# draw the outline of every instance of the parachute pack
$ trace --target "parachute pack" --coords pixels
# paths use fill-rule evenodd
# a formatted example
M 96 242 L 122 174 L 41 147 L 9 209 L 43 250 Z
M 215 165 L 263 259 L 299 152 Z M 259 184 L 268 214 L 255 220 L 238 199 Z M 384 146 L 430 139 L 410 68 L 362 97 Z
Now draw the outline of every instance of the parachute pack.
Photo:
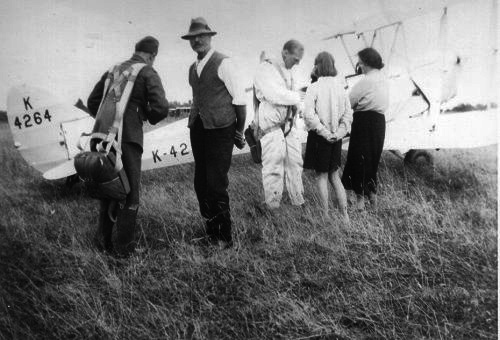
M 90 137 L 90 151 L 84 151 L 75 156 L 74 165 L 78 175 L 84 182 L 91 196 L 100 199 L 124 200 L 130 191 L 129 183 L 121 159 L 121 147 L 123 116 L 137 75 L 146 64 L 142 63 L 135 63 L 120 73 L 120 64 L 116 65 L 109 70 L 105 83 L 103 95 L 96 117 L 92 133 L 81 135 Z

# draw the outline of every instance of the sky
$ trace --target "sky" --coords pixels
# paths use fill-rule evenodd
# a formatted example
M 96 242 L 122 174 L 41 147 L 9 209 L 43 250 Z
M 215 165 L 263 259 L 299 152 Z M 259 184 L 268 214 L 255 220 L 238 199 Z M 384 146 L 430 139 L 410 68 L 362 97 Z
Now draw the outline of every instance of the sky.
M 332 53 L 340 74 L 350 74 L 352 70 L 339 40 L 322 40 L 332 34 L 403 18 L 405 41 L 401 37 L 396 41 L 394 57 L 390 61 L 425 75 L 436 66 L 444 43 L 439 34 L 439 24 L 443 5 L 448 4 L 448 31 L 445 55 L 452 61 L 457 53 L 462 57 L 463 65 L 456 102 L 486 102 L 492 65 L 487 57 L 491 51 L 491 0 L 460 1 L 428 0 L 308 0 L 212 0 L 208 1 L 192 0 L 108 0 L 45 0 L 3 0 L 0 5 L 0 109 L 5 109 L 9 87 L 26 84 L 47 89 L 68 102 L 74 102 L 79 98 L 86 100 L 94 84 L 111 65 L 129 58 L 137 41 L 147 35 L 154 35 L 160 42 L 160 50 L 154 66 L 161 76 L 168 100 L 187 101 L 192 97 L 187 78 L 188 67 L 196 58 L 188 42 L 179 37 L 187 32 L 191 18 L 201 16 L 206 18 L 210 27 L 219 33 L 212 40 L 215 49 L 233 58 L 240 65 L 244 80 L 250 86 L 261 50 L 278 57 L 284 42 L 292 37 L 306 45 L 304 59 L 294 72 L 305 85 L 317 53 L 326 50 Z M 382 49 L 384 58 L 390 49 L 393 33 L 385 32 L 375 46 Z M 362 45 L 351 36 L 348 46 L 353 55 Z M 498 89 L 498 76 L 495 83 Z

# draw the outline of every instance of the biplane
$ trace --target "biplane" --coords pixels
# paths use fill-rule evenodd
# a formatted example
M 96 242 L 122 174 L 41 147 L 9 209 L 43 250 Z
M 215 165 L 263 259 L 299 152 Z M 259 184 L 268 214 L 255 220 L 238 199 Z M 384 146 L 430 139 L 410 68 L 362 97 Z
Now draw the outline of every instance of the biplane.
M 350 50 L 348 40 L 353 39 L 365 46 L 376 46 L 383 35 L 393 36 L 388 53 L 384 55 L 390 87 L 390 108 L 386 115 L 387 125 L 384 149 L 398 152 L 405 156 L 406 161 L 414 161 L 419 157 L 431 158 L 425 150 L 451 148 L 471 148 L 497 144 L 497 109 L 492 107 L 486 110 L 443 114 L 442 105 L 456 93 L 456 79 L 462 63 L 460 56 L 456 57 L 450 65 L 446 65 L 443 57 L 434 71 L 435 79 L 431 82 L 421 81 L 410 65 L 405 68 L 393 68 L 391 64 L 398 40 L 404 38 L 404 24 L 409 14 L 385 15 L 383 21 L 376 24 L 371 20 L 369 25 L 364 21 L 359 22 L 351 29 L 336 33 L 323 39 L 338 41 L 345 51 L 352 67 L 352 75 L 346 76 L 347 88 L 351 87 L 362 75 L 356 74 L 355 62 Z M 92 130 L 94 119 L 71 103 L 65 103 L 43 89 L 23 85 L 10 90 L 7 100 L 7 114 L 15 145 L 27 163 L 42 173 L 43 177 L 50 180 L 68 177 L 74 174 L 73 157 L 88 145 L 81 134 Z M 186 117 L 145 133 L 142 171 L 193 162 Z M 441 45 L 445 49 L 446 41 L 447 7 L 443 6 L 439 25 Z M 247 125 L 253 118 L 253 108 L 252 93 L 248 90 Z M 496 38 L 493 38 L 489 57 L 493 60 L 492 71 L 495 75 Z M 299 120 L 297 125 L 305 143 L 307 134 Z M 234 154 L 249 153 L 246 146 L 243 150 L 234 149 Z M 492 21 L 492 32 L 496 33 L 496 16 Z M 349 138 L 343 140 L 343 149 L 348 148 Z M 497 10 L 496 1 L 493 1 L 493 13 Z M 181 109 L 173 111 L 175 116 Z

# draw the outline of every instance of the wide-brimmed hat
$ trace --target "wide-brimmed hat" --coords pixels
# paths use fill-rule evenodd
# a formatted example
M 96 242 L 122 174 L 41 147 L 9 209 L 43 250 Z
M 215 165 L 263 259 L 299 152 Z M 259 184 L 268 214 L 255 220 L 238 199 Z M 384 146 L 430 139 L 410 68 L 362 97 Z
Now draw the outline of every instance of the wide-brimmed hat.
M 192 37 L 203 34 L 214 35 L 218 33 L 216 32 L 211 30 L 208 25 L 206 21 L 203 17 L 197 17 L 199 18 L 195 18 L 191 19 L 191 22 L 188 33 L 182 36 L 181 38 L 187 40 L 188 40 Z

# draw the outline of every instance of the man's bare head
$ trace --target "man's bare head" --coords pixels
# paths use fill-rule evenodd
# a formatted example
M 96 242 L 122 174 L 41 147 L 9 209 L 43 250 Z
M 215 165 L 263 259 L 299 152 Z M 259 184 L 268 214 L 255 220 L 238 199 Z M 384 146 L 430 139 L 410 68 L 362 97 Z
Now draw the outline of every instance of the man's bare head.
M 287 69 L 291 69 L 295 65 L 299 63 L 303 56 L 304 50 L 304 46 L 298 41 L 293 39 L 286 42 L 283 47 L 282 54 L 283 60 Z

